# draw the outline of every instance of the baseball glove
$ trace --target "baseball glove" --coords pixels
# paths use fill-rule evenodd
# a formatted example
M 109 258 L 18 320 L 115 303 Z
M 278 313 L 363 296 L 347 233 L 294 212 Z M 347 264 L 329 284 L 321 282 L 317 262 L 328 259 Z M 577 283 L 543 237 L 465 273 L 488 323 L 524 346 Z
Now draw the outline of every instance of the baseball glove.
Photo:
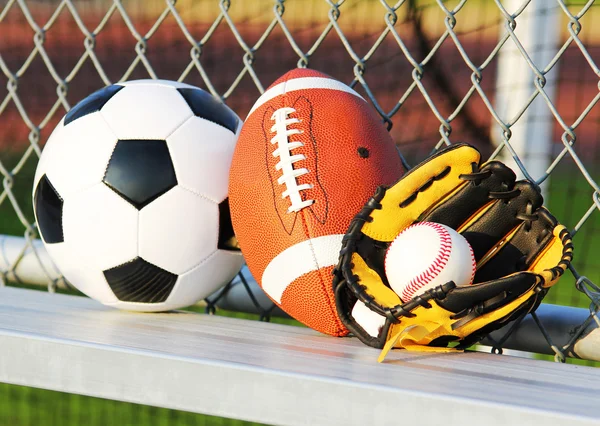
M 463 349 L 475 343 L 490 332 L 535 310 L 549 289 L 560 278 L 572 259 L 573 246 L 570 234 L 542 205 L 543 198 L 538 187 L 527 181 L 517 181 L 513 171 L 501 162 L 493 161 L 480 165 L 480 153 L 468 144 L 457 144 L 440 151 L 417 166 L 391 187 L 379 187 L 375 194 L 354 218 L 343 240 L 339 263 L 334 273 L 334 288 L 338 313 L 349 330 L 367 345 L 383 349 L 379 361 L 393 348 L 426 351 L 447 351 Z M 421 221 L 435 222 L 447 225 L 462 234 L 472 246 L 477 264 L 477 269 L 473 285 L 458 287 L 452 282 L 441 285 L 409 300 L 403 300 L 390 288 L 384 272 L 384 261 L 387 248 L 397 235 L 408 226 Z M 377 335 L 369 334 L 352 315 L 352 310 L 358 299 L 379 316 L 383 325 Z

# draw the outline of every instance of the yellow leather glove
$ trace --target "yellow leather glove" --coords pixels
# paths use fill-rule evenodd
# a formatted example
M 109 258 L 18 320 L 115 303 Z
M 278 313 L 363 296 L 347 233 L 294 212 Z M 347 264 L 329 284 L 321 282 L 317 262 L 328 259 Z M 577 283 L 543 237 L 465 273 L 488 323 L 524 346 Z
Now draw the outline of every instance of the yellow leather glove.
M 493 161 L 480 165 L 480 153 L 469 145 L 457 144 L 440 151 L 410 171 L 392 187 L 380 187 L 352 222 L 344 239 L 339 263 L 334 273 L 334 288 L 338 313 L 349 330 L 366 344 L 383 349 L 380 362 L 391 348 L 427 351 L 448 351 L 468 347 L 492 331 L 519 317 L 535 310 L 551 286 L 556 283 L 571 261 L 573 249 L 570 233 L 542 206 L 543 198 L 538 187 L 527 181 L 517 181 L 512 170 L 500 162 Z M 389 286 L 384 270 L 384 258 L 388 246 L 401 231 L 413 224 L 421 221 L 436 222 L 449 226 L 463 235 L 472 246 L 477 263 L 477 270 L 473 285 L 457 288 L 452 281 L 404 302 Z M 352 316 L 352 309 L 358 299 L 373 311 L 385 317 L 385 324 L 376 336 L 369 335 Z

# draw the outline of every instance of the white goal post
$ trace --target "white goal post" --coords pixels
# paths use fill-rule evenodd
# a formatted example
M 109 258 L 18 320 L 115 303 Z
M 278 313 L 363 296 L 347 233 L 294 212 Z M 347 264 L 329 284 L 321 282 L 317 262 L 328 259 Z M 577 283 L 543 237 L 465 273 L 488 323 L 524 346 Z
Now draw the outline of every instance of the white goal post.
M 546 30 L 560 26 L 561 12 L 559 5 L 554 2 L 534 2 L 524 10 L 514 31 L 515 38 L 508 38 L 504 47 L 498 55 L 498 70 L 496 80 L 496 92 L 495 105 L 497 112 L 506 122 L 506 128 L 493 128 L 491 136 L 500 149 L 506 147 L 498 153 L 500 158 L 518 173 L 519 178 L 527 177 L 541 184 L 548 178 L 547 170 L 552 160 L 552 134 L 554 122 L 551 111 L 546 105 L 543 96 L 531 97 L 537 93 L 535 81 L 538 77 L 521 54 L 521 50 L 527 52 L 530 62 L 546 72 L 538 73 L 544 78 L 543 89 L 548 100 L 555 102 L 557 70 L 547 66 L 552 60 L 559 46 L 559 32 Z M 507 11 L 517 11 L 522 4 L 521 0 L 510 0 L 503 3 Z M 500 30 L 499 38 L 512 34 L 507 29 L 512 25 L 508 22 Z M 547 190 L 547 185 L 542 185 L 543 189 Z

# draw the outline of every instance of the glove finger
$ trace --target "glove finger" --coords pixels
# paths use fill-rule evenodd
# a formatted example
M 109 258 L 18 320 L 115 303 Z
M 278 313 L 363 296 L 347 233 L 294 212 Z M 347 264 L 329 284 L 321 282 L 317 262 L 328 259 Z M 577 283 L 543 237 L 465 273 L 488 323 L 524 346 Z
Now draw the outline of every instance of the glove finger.
M 468 145 L 453 145 L 428 159 L 407 173 L 398 182 L 387 189 L 383 197 L 377 201 L 378 207 L 374 207 L 369 215 L 369 220 L 360 226 L 363 234 L 374 240 L 389 243 L 404 229 L 416 221 L 420 221 L 420 217 L 434 205 L 442 202 L 458 189 L 467 183 L 458 176 L 472 172 L 472 164 L 479 164 L 480 156 L 478 151 Z
M 507 242 L 493 254 L 485 264 L 479 267 L 476 276 L 476 282 L 482 282 L 498 278 L 501 270 L 501 275 L 505 275 L 524 270 L 529 270 L 531 265 L 545 249 L 548 244 L 553 240 L 554 236 L 552 231 L 557 225 L 557 221 L 544 209 L 538 209 L 535 215 L 537 219 L 524 224 L 507 237 Z
M 509 303 L 520 296 L 535 285 L 536 281 L 535 275 L 523 272 L 504 277 L 496 280 L 473 285 L 469 286 L 457 287 L 451 290 L 445 298 L 437 301 L 440 306 L 449 311 L 458 314 L 471 308 L 477 305 L 481 305 L 483 314 L 487 310 L 492 310 L 499 306 Z
M 543 199 L 536 186 L 524 181 L 516 184 L 513 190 L 489 194 L 493 196 L 507 196 L 513 194 L 512 198 L 499 198 L 494 200 L 485 212 L 461 227 L 459 231 L 469 242 L 473 248 L 475 256 L 478 262 L 496 245 L 523 223 L 523 219 L 520 214 L 524 212 L 529 208 L 530 212 L 537 210 L 543 204 Z
M 458 229 L 466 223 L 470 223 L 484 207 L 494 203 L 494 199 L 490 199 L 490 193 L 508 191 L 513 189 L 515 181 L 515 176 L 514 172 L 503 164 L 498 162 L 490 162 L 483 166 L 477 175 L 484 176 L 479 180 L 474 180 L 462 182 L 460 189 L 449 197 L 438 202 L 418 220 L 442 223 L 454 229 Z

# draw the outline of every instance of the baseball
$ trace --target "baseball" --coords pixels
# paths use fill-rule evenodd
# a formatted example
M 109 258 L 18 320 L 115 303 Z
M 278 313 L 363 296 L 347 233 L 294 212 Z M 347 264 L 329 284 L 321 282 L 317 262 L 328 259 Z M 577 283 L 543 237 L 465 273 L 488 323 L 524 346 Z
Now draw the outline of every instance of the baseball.
M 396 237 L 387 250 L 385 260 L 385 272 L 390 286 L 404 302 L 408 301 L 427 290 L 446 283 L 452 280 L 458 286 L 464 286 L 472 284 L 476 269 L 476 263 L 472 248 L 465 238 L 450 227 L 441 224 L 430 222 L 420 222 L 407 228 Z

